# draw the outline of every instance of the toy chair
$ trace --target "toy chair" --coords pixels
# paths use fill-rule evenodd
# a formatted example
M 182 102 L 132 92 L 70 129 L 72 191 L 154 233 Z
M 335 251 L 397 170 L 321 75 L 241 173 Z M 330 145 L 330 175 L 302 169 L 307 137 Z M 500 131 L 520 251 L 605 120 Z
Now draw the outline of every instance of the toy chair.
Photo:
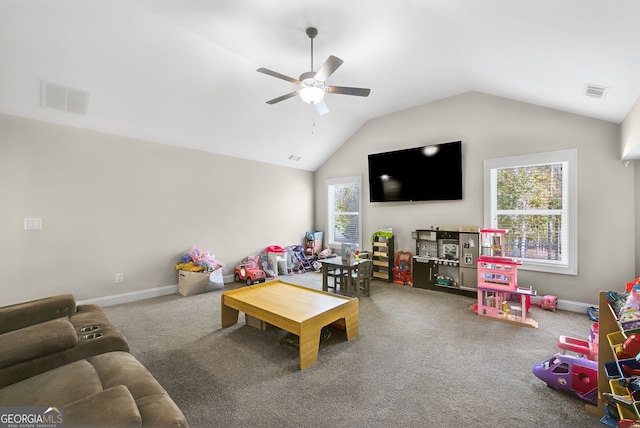
M 358 268 L 353 274 L 351 280 L 352 290 L 350 290 L 350 293 L 353 297 L 370 296 L 370 287 L 372 272 L 372 264 L 371 260 L 363 260 L 358 264 Z
M 286 254 L 286 250 L 279 246 L 274 245 L 267 248 L 269 262 L 273 269 L 275 278 L 278 275 L 280 270 L 285 274 L 288 274 L 288 270 Z
M 323 290 L 328 292 L 331 288 L 335 294 L 348 294 L 349 290 L 345 289 L 347 282 L 347 275 L 346 271 L 341 268 L 332 268 L 327 271 L 327 290 Z M 333 278 L 333 281 L 330 279 Z

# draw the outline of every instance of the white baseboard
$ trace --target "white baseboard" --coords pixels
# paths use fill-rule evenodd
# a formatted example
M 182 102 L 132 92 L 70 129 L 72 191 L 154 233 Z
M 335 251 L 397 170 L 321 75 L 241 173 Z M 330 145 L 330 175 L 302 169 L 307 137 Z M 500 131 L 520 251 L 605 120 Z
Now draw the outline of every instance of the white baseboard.
M 87 304 L 94 304 L 105 307 L 118 304 L 125 303 L 178 293 L 178 284 L 166 286 L 158 287 L 119 294 L 78 301 L 76 305 Z M 234 282 L 234 275 L 228 275 L 223 277 L 223 283 Z
M 178 284 L 166 286 L 153 288 L 114 295 L 89 299 L 77 302 L 78 305 L 83 304 L 96 304 L 100 306 L 109 306 L 117 304 L 126 303 L 156 297 L 178 293 Z M 594 306 L 586 303 L 567 300 L 562 299 L 558 299 L 557 309 L 586 314 L 589 307 Z M 234 275 L 228 275 L 223 277 L 224 283 L 234 282 Z M 533 296 L 531 299 L 532 304 L 542 300 L 542 296 Z
M 117 304 L 126 303 L 156 297 L 178 293 L 178 284 L 174 285 L 164 286 L 114 295 L 101 297 L 79 301 L 77 303 L 78 305 L 85 304 L 96 304 L 100 306 L 109 306 Z
M 574 312 L 587 314 L 588 307 L 595 306 L 586 303 L 567 300 L 562 299 L 558 299 L 557 309 L 570 311 Z M 531 298 L 532 303 L 540 302 L 542 300 L 542 296 L 536 296 Z

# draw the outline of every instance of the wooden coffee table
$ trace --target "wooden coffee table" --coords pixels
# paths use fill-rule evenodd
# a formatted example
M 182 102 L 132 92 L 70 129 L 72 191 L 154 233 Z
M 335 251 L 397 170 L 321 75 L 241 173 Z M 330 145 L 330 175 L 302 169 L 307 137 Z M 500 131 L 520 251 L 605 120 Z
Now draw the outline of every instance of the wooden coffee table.
M 222 328 L 237 324 L 239 311 L 299 336 L 300 369 L 303 370 L 317 361 L 321 329 L 325 326 L 344 318 L 347 340 L 355 338 L 359 333 L 359 302 L 357 298 L 351 298 L 308 288 L 276 280 L 223 292 L 221 298 Z

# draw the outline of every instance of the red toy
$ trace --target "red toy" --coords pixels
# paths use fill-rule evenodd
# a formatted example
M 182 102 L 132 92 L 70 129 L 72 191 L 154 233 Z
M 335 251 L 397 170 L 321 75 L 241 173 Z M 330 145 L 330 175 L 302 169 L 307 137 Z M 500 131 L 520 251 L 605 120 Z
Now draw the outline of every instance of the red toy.
M 558 347 L 563 355 L 566 350 L 577 353 L 579 357 L 583 357 L 593 361 L 598 361 L 598 343 L 561 335 L 558 340 Z
M 266 278 L 266 275 L 264 271 L 258 268 L 259 256 L 250 256 L 244 261 L 239 265 L 235 267 L 234 273 L 234 277 L 236 282 L 240 282 L 245 281 L 248 286 L 252 285 L 253 283 L 260 282 L 264 282 Z
M 405 285 L 412 284 L 412 276 L 411 267 L 412 253 L 408 251 L 398 251 L 395 261 L 395 266 L 393 269 L 393 282 L 400 285 Z
M 635 358 L 640 352 L 640 335 L 635 334 L 631 334 L 624 342 L 621 346 L 615 348 L 616 356 L 620 359 L 626 359 Z

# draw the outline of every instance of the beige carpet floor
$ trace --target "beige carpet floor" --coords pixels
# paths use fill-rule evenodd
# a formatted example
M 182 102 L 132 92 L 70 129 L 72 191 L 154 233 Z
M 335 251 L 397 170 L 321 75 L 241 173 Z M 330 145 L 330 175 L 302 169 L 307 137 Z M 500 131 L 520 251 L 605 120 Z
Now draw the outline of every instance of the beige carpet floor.
M 337 333 L 329 344 L 320 350 L 318 362 L 300 372 L 297 350 L 279 343 L 286 332 L 273 328 L 262 331 L 241 323 L 225 329 L 220 326 L 220 297 L 223 290 L 187 297 L 172 295 L 104 308 L 108 316 L 129 339 L 132 353 L 144 364 L 166 389 L 183 411 L 193 427 L 592 427 L 600 427 L 599 418 L 585 411 L 585 402 L 571 393 L 550 388 L 531 373 L 532 367 L 557 352 L 558 335 L 587 338 L 591 323 L 586 314 L 532 309 L 532 317 L 539 322 L 539 328 L 534 329 L 479 317 L 468 309 L 475 299 L 442 292 L 419 289 L 373 280 L 371 296 L 360 299 L 360 336 L 348 342 Z M 281 278 L 290 282 L 320 289 L 321 274 L 310 272 Z M 226 290 L 242 284 L 225 284 Z

